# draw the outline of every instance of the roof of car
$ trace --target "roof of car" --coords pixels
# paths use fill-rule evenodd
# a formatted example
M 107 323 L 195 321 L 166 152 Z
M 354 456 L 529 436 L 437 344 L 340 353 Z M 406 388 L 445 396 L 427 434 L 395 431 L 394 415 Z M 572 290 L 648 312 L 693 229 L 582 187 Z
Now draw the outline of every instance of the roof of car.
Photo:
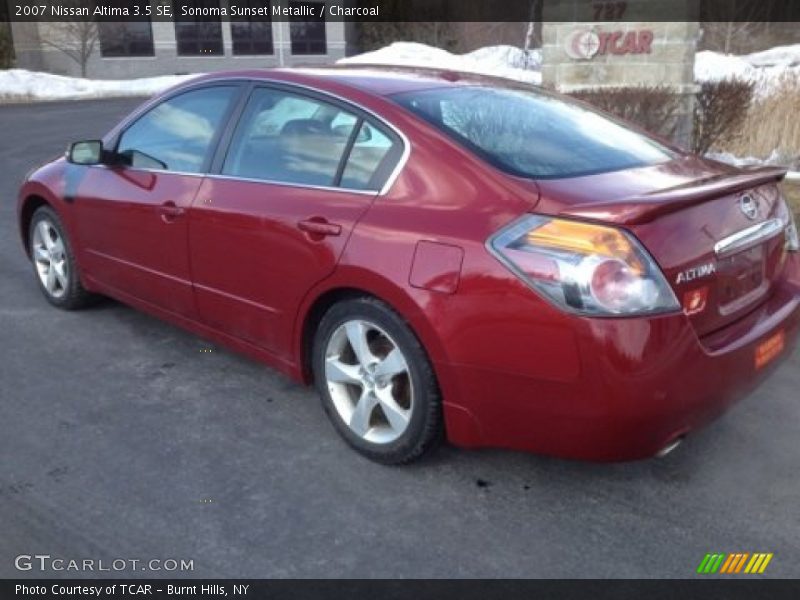
M 516 84 L 508 80 L 484 75 L 431 68 L 395 66 L 364 65 L 342 67 L 284 68 L 212 73 L 204 78 L 208 80 L 242 77 L 252 79 L 276 80 L 323 87 L 326 82 L 359 89 L 372 94 L 383 96 L 423 89 L 461 85 L 487 84 L 506 87 Z

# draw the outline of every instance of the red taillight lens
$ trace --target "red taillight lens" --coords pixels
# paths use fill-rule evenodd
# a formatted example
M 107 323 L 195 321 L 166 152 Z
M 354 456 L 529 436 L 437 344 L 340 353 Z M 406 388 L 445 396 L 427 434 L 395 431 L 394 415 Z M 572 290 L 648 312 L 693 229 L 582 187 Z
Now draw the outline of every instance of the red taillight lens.
M 636 274 L 624 263 L 615 259 L 601 261 L 594 269 L 590 284 L 591 293 L 599 304 L 613 312 L 621 310 L 631 302 L 631 297 L 641 293 L 639 283 L 641 278 Z

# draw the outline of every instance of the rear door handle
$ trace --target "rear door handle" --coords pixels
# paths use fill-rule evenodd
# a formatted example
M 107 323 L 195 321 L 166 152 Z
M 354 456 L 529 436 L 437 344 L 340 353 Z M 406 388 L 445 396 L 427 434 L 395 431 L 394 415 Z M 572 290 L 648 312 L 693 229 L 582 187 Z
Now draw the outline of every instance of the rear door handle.
M 342 227 L 337 224 L 329 222 L 323 218 L 318 217 L 314 217 L 309 219 L 301 220 L 297 225 L 300 230 L 313 235 L 322 236 L 337 236 L 341 234 Z
M 171 222 L 176 218 L 184 214 L 185 210 L 184 208 L 177 206 L 173 201 L 169 201 L 159 206 L 159 212 L 161 213 L 162 219 L 166 222 Z

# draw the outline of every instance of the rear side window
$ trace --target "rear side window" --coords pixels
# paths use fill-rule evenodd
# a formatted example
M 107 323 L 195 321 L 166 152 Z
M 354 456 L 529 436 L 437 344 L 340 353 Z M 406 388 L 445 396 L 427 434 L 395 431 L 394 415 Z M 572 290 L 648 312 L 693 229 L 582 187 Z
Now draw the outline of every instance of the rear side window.
M 403 147 L 396 135 L 389 133 L 364 117 L 336 104 L 281 89 L 256 88 L 252 93 L 238 124 L 223 164 L 222 174 L 232 176 L 278 183 L 345 188 L 354 190 L 379 191 L 402 155 Z
M 182 172 L 197 173 L 202 171 L 211 151 L 212 144 L 221 126 L 237 90 L 234 86 L 217 86 L 187 92 L 166 100 L 149 111 L 132 124 L 120 137 L 117 152 L 123 155 L 132 167 L 155 168 Z
M 496 167 L 513 175 L 534 178 L 566 178 L 644 166 L 670 160 L 674 155 L 667 147 L 579 104 L 535 91 L 477 86 L 463 86 L 410 92 L 394 95 L 394 100 L 447 134 Z
M 363 122 L 355 139 L 341 178 L 341 185 L 348 188 L 365 190 L 369 189 L 378 190 L 387 175 L 386 171 L 396 162 L 394 142 L 384 133 L 367 122 Z
M 340 164 L 358 120 L 356 116 L 333 105 L 280 90 L 260 88 L 254 90 L 237 127 L 221 172 L 227 175 L 278 182 L 309 185 L 334 186 Z

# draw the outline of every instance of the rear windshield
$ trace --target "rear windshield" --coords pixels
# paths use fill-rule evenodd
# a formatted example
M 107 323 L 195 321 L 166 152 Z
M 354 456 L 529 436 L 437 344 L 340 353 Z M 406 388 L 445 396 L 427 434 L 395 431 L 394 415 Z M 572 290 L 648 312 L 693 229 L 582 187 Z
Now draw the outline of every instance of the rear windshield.
M 533 178 L 564 178 L 612 171 L 649 165 L 670 160 L 675 156 L 668 148 L 600 114 L 575 103 L 534 91 L 476 86 L 464 86 L 423 90 L 392 95 L 394 100 L 447 134 L 498 168 L 514 175 Z

